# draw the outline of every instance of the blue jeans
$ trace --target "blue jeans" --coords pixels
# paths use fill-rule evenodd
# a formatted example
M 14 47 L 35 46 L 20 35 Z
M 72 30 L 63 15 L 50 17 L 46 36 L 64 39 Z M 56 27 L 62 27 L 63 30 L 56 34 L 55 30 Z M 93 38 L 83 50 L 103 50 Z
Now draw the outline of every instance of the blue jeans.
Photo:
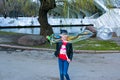
M 66 78 L 66 80 L 70 80 L 68 73 L 67 74 L 69 65 L 68 61 L 64 60 L 58 58 L 59 68 L 60 76 L 60 80 L 64 80 L 64 75 Z

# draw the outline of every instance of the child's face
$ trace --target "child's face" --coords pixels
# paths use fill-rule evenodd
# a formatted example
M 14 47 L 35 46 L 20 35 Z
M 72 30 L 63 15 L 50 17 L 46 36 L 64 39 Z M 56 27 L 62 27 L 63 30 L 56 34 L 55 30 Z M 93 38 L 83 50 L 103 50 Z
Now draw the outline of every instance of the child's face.
M 62 35 L 61 36 L 62 41 L 63 40 L 67 40 L 68 39 L 68 35 L 64 35 L 66 34 Z

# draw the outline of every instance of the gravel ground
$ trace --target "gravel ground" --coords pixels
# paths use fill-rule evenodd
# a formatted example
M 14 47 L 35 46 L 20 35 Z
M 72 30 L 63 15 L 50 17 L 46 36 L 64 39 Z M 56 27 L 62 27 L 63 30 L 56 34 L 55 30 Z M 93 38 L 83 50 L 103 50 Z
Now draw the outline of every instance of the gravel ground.
M 44 51 L 26 50 L 21 50 L 7 49 L 0 48 L 0 80 L 59 80 L 59 73 L 58 69 L 57 58 L 52 54 L 55 52 L 49 51 Z M 84 54 L 74 54 L 74 56 L 73 60 L 70 64 L 69 72 L 71 79 L 72 80 L 120 80 L 120 53 L 115 53 L 109 54 L 111 53 L 95 54 L 87 53 L 89 54 L 82 53 Z M 17 39 L 23 35 L 17 36 L 6 36 L 0 35 L 0 42 L 16 42 Z M 119 45 L 120 41 L 119 38 L 115 38 L 111 40 L 113 40 L 116 41 Z
M 59 74 L 58 69 L 57 58 L 52 54 L 55 52 L 49 51 L 44 51 L 26 50 L 23 51 L 19 50 L 15 50 L 9 51 L 11 50 L 5 51 L 6 50 L 1 50 L 0 53 L 0 80 L 59 80 Z M 90 54 L 74 54 L 73 61 L 70 63 L 69 72 L 71 79 L 72 80 L 120 80 L 120 53 L 116 53 L 108 54 L 110 53 L 102 54 L 92 54 L 88 53 Z

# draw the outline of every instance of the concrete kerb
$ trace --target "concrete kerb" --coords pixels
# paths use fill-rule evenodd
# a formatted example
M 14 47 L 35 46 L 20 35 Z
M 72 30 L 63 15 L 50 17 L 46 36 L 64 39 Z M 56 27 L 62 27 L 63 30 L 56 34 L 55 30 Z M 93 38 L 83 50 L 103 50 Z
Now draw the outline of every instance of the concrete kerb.
M 55 51 L 55 49 L 41 48 L 35 48 L 31 47 L 19 46 L 10 45 L 4 44 L 0 44 L 0 47 L 7 48 L 17 49 L 26 50 L 32 50 L 45 51 Z M 120 53 L 120 50 L 74 50 L 74 53 L 80 54 L 83 53 Z
M 96 54 L 103 53 L 120 53 L 120 50 L 74 50 L 75 53 L 98 53 Z

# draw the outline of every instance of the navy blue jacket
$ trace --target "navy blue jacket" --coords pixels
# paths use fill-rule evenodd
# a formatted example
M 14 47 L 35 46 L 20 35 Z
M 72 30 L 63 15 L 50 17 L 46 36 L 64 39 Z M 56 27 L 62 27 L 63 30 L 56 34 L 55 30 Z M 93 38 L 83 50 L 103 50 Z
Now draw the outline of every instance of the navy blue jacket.
M 67 43 L 66 48 L 67 55 L 70 60 L 72 60 L 73 54 L 73 52 L 72 43 Z M 58 42 L 56 44 L 56 50 L 54 54 L 57 58 L 60 53 L 60 49 L 62 45 L 62 41 Z

